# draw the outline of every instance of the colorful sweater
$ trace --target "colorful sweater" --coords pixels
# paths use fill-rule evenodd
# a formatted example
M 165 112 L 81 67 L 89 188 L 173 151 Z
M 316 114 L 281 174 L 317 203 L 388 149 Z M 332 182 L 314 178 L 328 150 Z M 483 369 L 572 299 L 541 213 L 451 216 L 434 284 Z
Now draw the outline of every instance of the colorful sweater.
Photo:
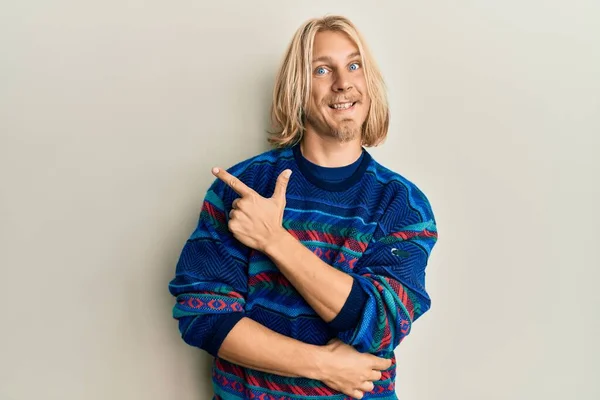
M 227 226 L 232 201 L 240 196 L 217 178 L 208 190 L 201 209 L 197 226 L 183 247 L 169 291 L 176 298 L 173 313 L 184 341 L 213 355 L 212 379 L 215 395 L 213 400 L 266 399 L 327 399 L 348 400 L 352 399 L 314 379 L 285 377 L 239 366 L 218 357 L 218 351 L 226 335 L 241 318 L 248 317 L 281 334 L 315 345 L 324 345 L 334 336 L 361 351 L 392 359 L 392 365 L 375 384 L 374 390 L 365 394 L 364 399 L 397 400 L 395 392 L 396 360 L 393 351 L 409 333 L 414 322 L 430 308 L 430 299 L 425 287 L 425 268 L 437 238 L 436 223 L 428 200 L 415 184 L 376 162 L 365 149 L 358 167 L 350 177 L 340 182 L 329 182 L 322 179 L 303 163 L 299 146 L 271 150 L 232 166 L 228 171 L 266 198 L 272 195 L 277 177 L 285 168 L 294 171 L 288 183 L 283 227 L 326 263 L 352 276 L 354 280 L 348 299 L 336 318 L 327 323 L 313 310 L 266 255 L 243 245 L 232 236 Z

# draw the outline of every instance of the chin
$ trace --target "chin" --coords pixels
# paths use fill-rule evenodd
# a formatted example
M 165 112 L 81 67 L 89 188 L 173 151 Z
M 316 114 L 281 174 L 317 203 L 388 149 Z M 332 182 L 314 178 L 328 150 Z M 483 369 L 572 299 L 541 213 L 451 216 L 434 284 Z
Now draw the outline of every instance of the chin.
M 332 128 L 330 132 L 331 136 L 339 140 L 340 142 L 345 143 L 353 140 L 360 136 L 361 132 L 359 128 L 354 123 L 350 126 L 344 125 L 334 128 Z

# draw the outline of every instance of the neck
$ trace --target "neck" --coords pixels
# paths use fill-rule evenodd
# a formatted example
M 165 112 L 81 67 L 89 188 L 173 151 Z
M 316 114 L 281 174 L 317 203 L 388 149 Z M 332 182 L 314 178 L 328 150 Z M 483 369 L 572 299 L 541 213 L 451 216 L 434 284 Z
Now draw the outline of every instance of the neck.
M 302 154 L 306 159 L 315 164 L 325 167 L 342 167 L 353 163 L 360 157 L 362 150 L 360 136 L 347 142 L 341 142 L 337 139 L 332 137 L 324 137 L 319 135 L 308 129 L 303 136 L 300 146 Z

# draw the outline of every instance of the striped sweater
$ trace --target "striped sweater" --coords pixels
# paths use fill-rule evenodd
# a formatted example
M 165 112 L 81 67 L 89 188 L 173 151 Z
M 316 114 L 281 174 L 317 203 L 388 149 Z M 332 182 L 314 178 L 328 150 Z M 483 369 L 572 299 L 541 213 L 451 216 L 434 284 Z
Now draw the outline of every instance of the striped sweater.
M 393 351 L 409 333 L 414 322 L 430 308 L 430 299 L 425 287 L 425 268 L 437 238 L 436 222 L 428 200 L 415 184 L 378 163 L 363 148 L 363 156 L 353 174 L 341 182 L 325 181 L 304 164 L 298 144 L 288 148 L 271 150 L 241 162 L 227 170 L 265 198 L 272 195 L 278 175 L 289 167 L 293 172 L 287 187 L 283 227 L 322 260 L 354 278 L 352 289 L 341 311 L 332 321 L 326 322 L 313 310 L 267 256 L 238 242 L 229 231 L 227 225 L 232 201 L 240 196 L 217 178 L 208 189 L 200 211 L 198 224 L 184 245 L 168 290 L 176 298 L 173 313 L 184 341 L 213 355 L 212 380 L 215 394 L 212 400 L 266 399 L 327 399 L 348 400 L 352 399 L 314 379 L 285 377 L 239 366 L 218 357 L 218 351 L 226 335 L 243 316 L 248 317 L 279 333 L 310 344 L 323 345 L 335 337 L 361 351 L 392 359 L 392 365 L 375 384 L 374 390 L 365 394 L 364 399 L 397 400 L 395 391 L 396 361 Z

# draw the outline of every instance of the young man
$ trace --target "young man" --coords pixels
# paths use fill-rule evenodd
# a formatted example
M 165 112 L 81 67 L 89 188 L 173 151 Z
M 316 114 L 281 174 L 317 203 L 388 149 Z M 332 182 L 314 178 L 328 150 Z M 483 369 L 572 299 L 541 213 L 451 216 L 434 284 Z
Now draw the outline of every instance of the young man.
M 382 143 L 388 130 L 389 112 L 381 76 L 356 26 L 343 17 L 332 16 L 308 21 L 299 28 L 291 42 L 276 80 L 272 110 L 275 131 L 270 139 L 274 149 L 244 161 L 227 170 L 213 168 L 216 179 L 207 192 L 197 226 L 183 248 L 173 280 L 169 284 L 170 293 L 177 298 L 173 311 L 184 341 L 214 355 L 213 372 L 214 399 L 395 399 L 395 348 L 410 331 L 413 322 L 430 308 L 430 299 L 425 289 L 425 268 L 438 234 L 429 201 L 414 183 L 377 163 L 364 148 Z

